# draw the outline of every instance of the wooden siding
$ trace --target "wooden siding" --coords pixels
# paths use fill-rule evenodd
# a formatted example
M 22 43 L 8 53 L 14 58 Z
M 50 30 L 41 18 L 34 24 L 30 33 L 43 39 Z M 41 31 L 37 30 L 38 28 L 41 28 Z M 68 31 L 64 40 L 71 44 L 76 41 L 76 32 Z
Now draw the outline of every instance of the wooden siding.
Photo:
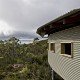
M 79 26 L 72 28 L 68 29 L 58 32 L 55 33 L 50 35 L 48 41 L 49 43 L 53 42 L 54 43 L 55 41 L 55 54 L 50 51 L 48 51 L 48 61 L 53 70 L 59 74 L 64 80 L 80 80 L 80 26 Z M 63 42 L 72 42 L 73 44 L 73 58 L 63 56 L 62 54 L 61 56 L 61 43 Z

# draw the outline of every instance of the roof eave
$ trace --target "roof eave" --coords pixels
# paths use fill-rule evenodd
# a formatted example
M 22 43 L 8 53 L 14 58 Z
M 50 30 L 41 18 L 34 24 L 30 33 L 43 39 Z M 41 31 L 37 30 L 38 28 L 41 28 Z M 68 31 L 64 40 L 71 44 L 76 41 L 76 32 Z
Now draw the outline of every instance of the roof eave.
M 51 24 L 58 21 L 65 19 L 65 18 L 75 14 L 80 13 L 80 9 L 76 9 L 72 11 L 65 14 L 64 15 L 57 18 L 42 26 L 38 28 L 36 33 L 43 37 L 44 35 L 47 34 L 49 33 L 46 33 L 46 32 L 45 29 L 46 28 L 50 27 Z

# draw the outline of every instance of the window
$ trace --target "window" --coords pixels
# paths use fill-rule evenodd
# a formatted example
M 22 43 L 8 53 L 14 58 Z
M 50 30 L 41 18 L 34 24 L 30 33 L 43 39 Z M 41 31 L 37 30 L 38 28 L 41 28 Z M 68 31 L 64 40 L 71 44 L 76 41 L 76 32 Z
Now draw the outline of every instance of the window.
M 66 54 L 71 56 L 72 52 L 71 48 L 72 50 L 72 43 L 61 43 L 61 54 Z
M 55 53 L 55 43 L 50 43 L 50 51 L 54 51 Z

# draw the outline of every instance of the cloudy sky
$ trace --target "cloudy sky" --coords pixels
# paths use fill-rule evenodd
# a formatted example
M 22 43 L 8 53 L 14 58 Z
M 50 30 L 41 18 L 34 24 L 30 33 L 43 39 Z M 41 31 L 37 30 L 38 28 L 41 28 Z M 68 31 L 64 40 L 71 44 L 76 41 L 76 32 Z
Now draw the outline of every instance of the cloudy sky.
M 0 39 L 6 38 L 11 36 L 15 36 L 19 38 L 30 38 L 28 39 L 35 38 L 37 36 L 36 33 L 37 28 L 50 21 L 56 18 L 61 15 L 62 15 L 67 12 L 73 9 L 80 8 L 80 0 L 0 0 Z

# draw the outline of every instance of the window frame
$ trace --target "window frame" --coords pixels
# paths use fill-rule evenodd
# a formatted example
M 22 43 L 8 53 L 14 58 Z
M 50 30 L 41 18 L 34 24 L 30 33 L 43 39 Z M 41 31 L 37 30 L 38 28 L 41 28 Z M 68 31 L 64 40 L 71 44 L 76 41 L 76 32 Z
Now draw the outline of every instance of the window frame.
M 60 53 L 60 55 L 67 57 L 73 58 L 73 42 L 61 42 L 61 44 L 65 44 L 70 43 L 71 45 L 71 55 L 68 54 L 64 54 Z M 61 51 L 59 52 L 62 52 L 62 48 Z M 62 47 L 62 46 L 61 45 L 61 47 Z
M 48 46 L 47 50 L 50 51 L 50 43 L 48 41 Z
M 49 50 L 54 53 L 55 53 L 55 43 L 53 42 L 52 41 L 49 45 Z M 52 43 L 54 47 L 53 46 L 53 50 L 51 49 L 51 45 Z

